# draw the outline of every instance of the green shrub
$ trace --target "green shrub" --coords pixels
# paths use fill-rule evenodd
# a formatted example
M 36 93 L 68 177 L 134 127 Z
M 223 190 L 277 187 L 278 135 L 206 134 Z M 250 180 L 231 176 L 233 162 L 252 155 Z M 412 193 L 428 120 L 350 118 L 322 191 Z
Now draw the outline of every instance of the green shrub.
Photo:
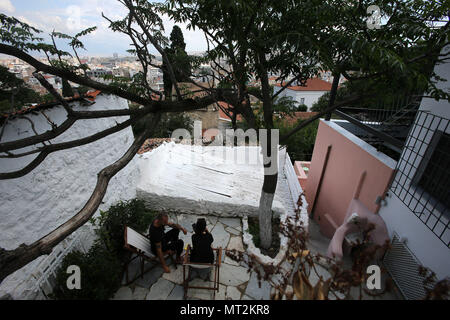
M 300 104 L 297 108 L 297 111 L 302 112 L 306 112 L 308 111 L 308 107 L 304 104 Z
M 311 161 L 318 129 L 319 121 L 318 119 L 287 139 L 283 143 L 286 147 L 292 161 Z M 298 125 L 305 120 L 299 120 L 298 122 L 292 125 L 282 121 L 275 121 L 275 127 L 280 130 L 280 136 L 285 135 Z
M 111 298 L 121 285 L 121 279 L 122 263 L 116 256 L 111 254 L 101 243 L 95 243 L 87 253 L 83 253 L 78 251 L 73 251 L 66 256 L 57 272 L 56 279 L 56 285 L 53 292 L 53 298 L 60 300 L 105 300 Z M 81 271 L 81 289 L 68 290 L 66 282 L 70 274 L 67 274 L 67 268 L 72 265 L 77 265 Z
M 126 225 L 140 232 L 145 232 L 157 213 L 146 210 L 143 201 L 135 199 L 132 200 L 118 203 L 112 206 L 106 211 L 101 211 L 99 217 L 92 218 L 91 222 L 96 228 L 96 233 L 98 237 L 91 249 L 86 253 L 75 251 L 68 254 L 63 260 L 57 272 L 56 283 L 52 297 L 56 299 L 67 300 L 79 299 L 84 300 L 103 300 L 111 298 L 121 285 L 122 272 L 125 260 L 127 257 L 123 248 L 124 244 L 124 226 Z M 76 265 L 80 267 L 81 273 L 81 290 L 69 290 L 66 283 L 67 279 L 70 275 L 66 273 L 67 269 L 71 265 Z
M 124 243 L 124 229 L 125 225 L 139 232 L 145 232 L 156 215 L 157 214 L 146 209 L 143 200 L 135 199 L 123 202 L 122 201 L 112 206 L 106 211 L 100 211 L 100 215 L 97 217 L 90 220 L 96 228 L 96 233 L 101 241 L 111 253 L 116 255 L 120 258 L 122 258 Z

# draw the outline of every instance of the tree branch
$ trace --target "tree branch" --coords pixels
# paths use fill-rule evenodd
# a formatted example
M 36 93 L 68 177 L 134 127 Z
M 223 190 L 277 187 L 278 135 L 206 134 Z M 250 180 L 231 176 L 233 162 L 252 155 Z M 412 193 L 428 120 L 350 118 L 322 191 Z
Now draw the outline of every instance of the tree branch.
M 80 76 L 73 72 L 57 67 L 45 64 L 37 60 L 33 57 L 25 52 L 12 46 L 4 44 L 0 44 L 0 53 L 13 56 L 31 65 L 37 70 L 64 78 L 75 83 L 99 90 L 103 92 L 113 94 L 136 103 L 144 105 L 151 104 L 153 100 L 144 98 L 140 96 L 127 91 L 125 91 L 118 87 L 105 84 L 92 80 L 86 77 Z
M 57 101 L 61 103 L 69 115 L 69 116 L 73 114 L 73 110 L 68 103 L 54 88 L 41 74 L 35 71 L 34 73 L 33 71 L 33 75 L 40 83 L 51 95 L 55 97 Z
M 91 196 L 84 206 L 77 214 L 48 234 L 39 240 L 29 245 L 23 244 L 13 250 L 6 250 L 0 247 L 0 283 L 9 275 L 26 265 L 38 257 L 42 255 L 51 253 L 52 249 L 58 244 L 84 224 L 95 214 L 106 192 L 110 180 L 131 161 L 139 149 L 145 141 L 151 134 L 155 123 L 159 120 L 160 116 L 156 115 L 146 129 L 133 143 L 121 158 L 98 173 L 97 184 Z
M 137 119 L 130 119 L 126 121 L 115 126 L 81 139 L 74 140 L 57 144 L 47 145 L 43 147 L 27 152 L 19 154 L 11 154 L 11 153 L 7 156 L 1 156 L 0 158 L 17 158 L 41 152 L 35 159 L 22 169 L 12 172 L 0 173 L 0 180 L 15 179 L 23 176 L 27 174 L 36 168 L 39 164 L 43 162 L 48 155 L 54 152 L 72 148 L 77 147 L 88 144 L 101 139 L 112 134 L 120 131 L 126 128 L 132 124 L 132 123 L 137 121 Z
M 161 55 L 163 59 L 166 64 L 169 74 L 176 91 L 178 99 L 181 100 L 181 93 L 178 87 L 177 81 L 175 75 L 172 65 L 168 58 L 167 54 L 163 48 L 159 44 L 155 38 L 151 35 L 141 18 L 137 15 L 134 7 L 131 1 L 127 0 L 123 0 L 129 10 L 131 16 L 133 16 L 136 21 L 151 43 Z
M 288 139 L 293 135 L 311 123 L 327 114 L 331 113 L 336 109 L 343 106 L 354 103 L 364 98 L 360 95 L 358 96 L 351 97 L 345 100 L 335 104 L 314 116 L 302 122 L 296 127 L 288 133 L 283 136 L 280 137 L 280 143 L 284 142 Z

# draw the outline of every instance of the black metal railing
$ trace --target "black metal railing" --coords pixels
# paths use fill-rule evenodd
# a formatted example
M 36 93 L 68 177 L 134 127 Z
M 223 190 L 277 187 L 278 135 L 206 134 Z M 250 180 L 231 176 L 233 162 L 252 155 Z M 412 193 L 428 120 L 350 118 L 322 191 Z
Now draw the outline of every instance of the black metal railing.
M 450 249 L 450 232 L 449 228 L 450 216 L 450 120 L 424 111 L 419 111 L 411 128 L 400 159 L 397 164 L 397 171 L 391 189 L 394 193 L 446 246 Z
M 334 113 L 341 118 L 360 128 L 353 133 L 379 150 L 386 153 L 395 160 L 399 158 L 410 127 L 413 123 L 420 104 L 420 98 L 414 95 L 405 95 L 389 99 L 389 101 L 381 100 L 377 103 L 373 102 L 371 108 L 353 106 L 336 109 Z
M 385 125 L 401 125 L 410 126 L 413 122 L 420 104 L 420 98 L 414 95 L 406 95 L 393 98 L 389 101 L 381 100 L 377 103 L 372 103 L 373 107 L 368 108 L 355 106 L 340 108 L 339 110 L 368 125 L 376 125 L 377 127 Z

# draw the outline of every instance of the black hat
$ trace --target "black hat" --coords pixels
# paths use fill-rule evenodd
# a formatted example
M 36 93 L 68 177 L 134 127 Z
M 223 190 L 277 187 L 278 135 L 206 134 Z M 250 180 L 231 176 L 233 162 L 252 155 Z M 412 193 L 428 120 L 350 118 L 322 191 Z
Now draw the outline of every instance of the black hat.
M 199 218 L 195 224 L 193 226 L 195 232 L 198 233 L 202 233 L 206 228 L 206 220 L 203 218 Z

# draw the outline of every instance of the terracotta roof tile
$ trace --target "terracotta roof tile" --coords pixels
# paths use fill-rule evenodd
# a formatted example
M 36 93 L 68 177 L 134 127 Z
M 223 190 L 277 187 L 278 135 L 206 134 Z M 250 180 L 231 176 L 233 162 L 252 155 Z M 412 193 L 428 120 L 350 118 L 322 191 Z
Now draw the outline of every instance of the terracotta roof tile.
M 311 78 L 313 79 L 308 79 L 305 86 L 289 86 L 288 89 L 296 91 L 331 91 L 331 88 L 332 84 L 326 81 L 322 80 L 318 78 Z M 282 84 L 278 83 L 275 86 L 282 87 Z
M 278 117 L 280 120 L 287 124 L 292 125 L 296 124 L 298 120 L 305 120 L 310 118 L 318 114 L 317 112 L 293 112 L 295 113 L 289 115 L 281 114 Z
M 155 149 L 161 145 L 165 142 L 170 142 L 174 140 L 170 138 L 150 138 L 152 139 L 147 139 L 141 147 L 138 152 L 138 154 L 142 154 L 153 150 L 154 149 Z
M 37 110 L 50 108 L 59 105 L 58 101 L 53 101 L 40 104 L 34 105 L 29 106 L 13 112 L 9 113 L 0 114 L 0 124 L 6 119 L 25 114 L 32 112 Z M 96 97 L 102 92 L 97 90 L 95 91 L 91 91 L 87 93 L 82 98 L 78 93 L 71 97 L 64 98 L 67 102 L 71 102 L 83 100 L 84 97 L 91 101 L 95 101 Z
M 221 101 L 218 102 L 218 104 L 223 108 L 219 108 L 219 118 L 222 120 L 231 121 L 230 117 L 223 111 L 223 109 L 227 110 L 231 107 L 230 106 L 228 103 Z M 242 117 L 241 115 L 237 115 L 236 119 L 238 120 L 236 121 L 242 121 Z

